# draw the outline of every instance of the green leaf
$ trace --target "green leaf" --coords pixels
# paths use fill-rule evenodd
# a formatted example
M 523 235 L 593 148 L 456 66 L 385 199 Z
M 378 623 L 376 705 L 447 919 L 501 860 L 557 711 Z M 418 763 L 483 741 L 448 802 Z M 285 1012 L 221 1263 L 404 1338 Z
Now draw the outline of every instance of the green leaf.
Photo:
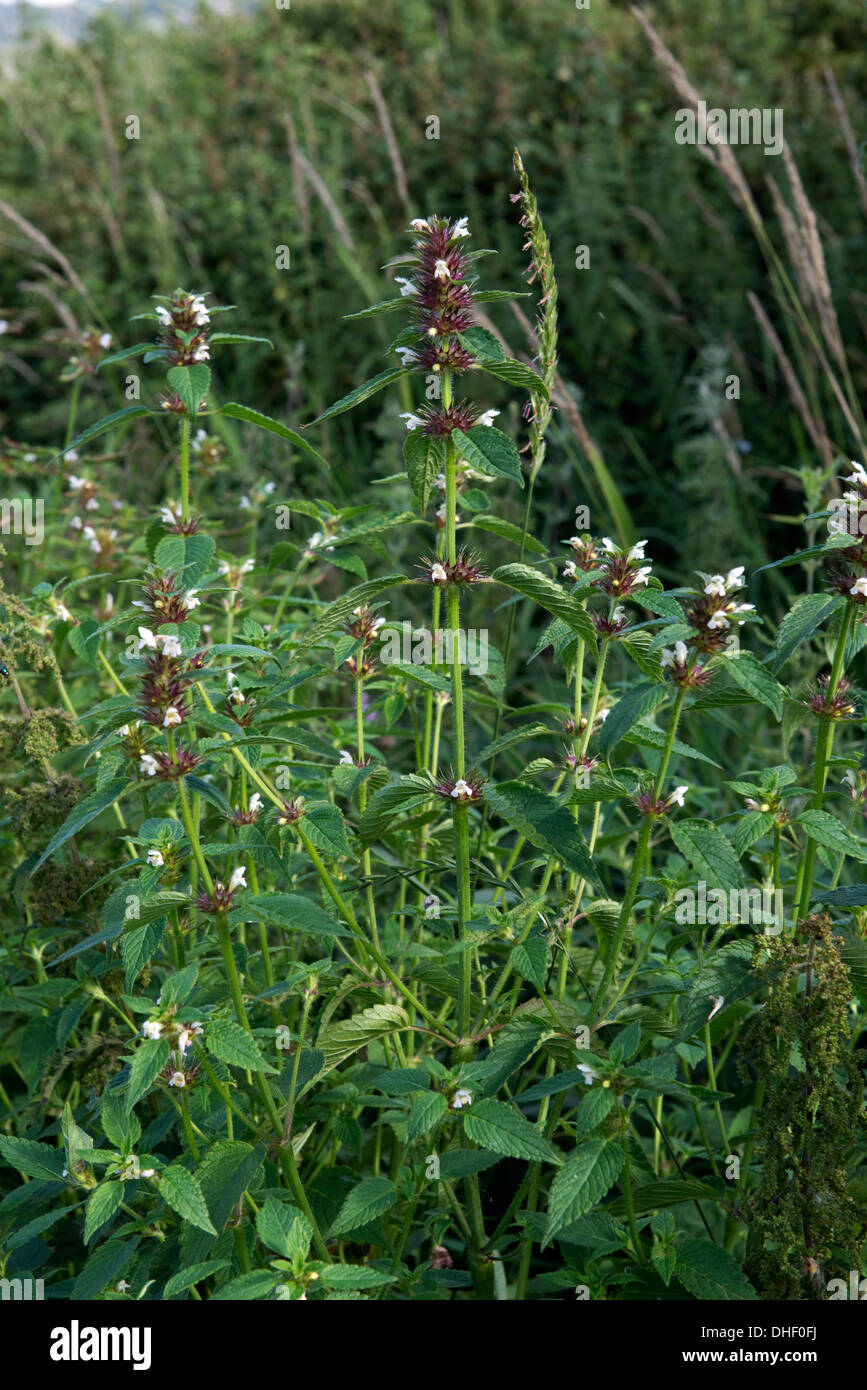
M 551 1187 L 548 1206 L 548 1222 L 543 1242 L 543 1248 L 552 1242 L 558 1233 L 592 1208 L 604 1195 L 618 1178 L 623 1164 L 624 1155 L 622 1145 L 597 1137 L 583 1143 L 555 1177 Z
M 73 1285 L 70 1296 L 73 1300 L 93 1300 L 108 1284 L 116 1282 L 124 1272 L 134 1257 L 138 1244 L 137 1238 L 130 1240 L 110 1240 L 98 1246 L 89 1256 Z
M 285 1258 L 300 1263 L 306 1258 L 312 1236 L 312 1226 L 303 1213 L 270 1195 L 259 1211 L 256 1218 L 256 1228 L 258 1236 L 267 1247 Z
M 215 551 L 215 544 L 212 538 L 201 533 L 187 536 L 170 534 L 163 537 L 155 547 L 154 562 L 160 567 L 175 574 L 186 588 L 194 588 L 206 572 L 212 561 Z
M 675 1246 L 676 1260 L 675 1277 L 697 1299 L 705 1301 L 756 1301 L 758 1296 L 752 1285 L 733 1258 L 726 1250 L 710 1241 L 701 1239 L 691 1239 L 680 1242 Z
M 493 1099 L 484 1099 L 477 1102 L 465 1113 L 464 1127 L 467 1137 L 482 1147 L 508 1157 L 553 1163 L 559 1166 L 562 1162 L 560 1155 L 538 1130 L 512 1105 Z
M 771 813 L 756 811 L 747 813 L 739 820 L 735 833 L 735 853 L 739 859 L 750 846 L 773 829 L 774 823 L 774 817 Z
M 381 301 L 360 311 L 343 316 L 345 320 L 363 319 L 388 313 L 402 306 L 408 309 L 407 299 L 404 295 L 396 298 Z
M 159 1188 L 161 1197 L 183 1220 L 210 1234 L 217 1234 L 210 1217 L 204 1195 L 196 1177 L 180 1164 L 173 1164 L 164 1170 L 159 1179 Z
M 24 1176 L 46 1180 L 60 1180 L 66 1163 L 64 1152 L 47 1144 L 10 1136 L 0 1136 L 0 1154 Z
M 318 1037 L 316 1045 L 325 1055 L 326 1067 L 330 1070 L 358 1050 L 395 1031 L 408 1028 L 410 1024 L 409 1016 L 402 1007 L 391 1004 L 379 1004 L 370 1007 L 351 1017 L 328 1025 Z
M 185 1269 L 172 1276 L 165 1285 L 162 1296 L 165 1301 L 185 1291 L 216 1273 L 229 1266 L 229 1259 L 216 1259 L 211 1261 L 200 1262 Z
M 531 534 L 525 534 L 520 526 L 493 515 L 482 514 L 473 516 L 472 525 L 507 540 L 519 546 L 523 545 L 523 549 L 540 556 L 547 554 L 547 547 Z
M 496 336 L 488 330 L 478 326 L 472 326 L 457 334 L 458 339 L 461 345 L 478 357 L 487 359 L 493 362 L 505 361 L 505 351 Z
M 344 818 L 338 807 L 326 803 L 306 808 L 299 825 L 316 849 L 333 858 L 352 855 L 352 850 L 348 839 Z
M 84 1234 L 84 1244 L 88 1244 L 95 1233 L 111 1220 L 123 1200 L 123 1183 L 119 1180 L 109 1180 L 102 1183 L 92 1191 L 87 1201 Z
M 161 917 L 124 932 L 120 944 L 121 956 L 125 970 L 125 988 L 128 992 L 132 990 L 139 975 L 146 964 L 152 959 L 160 945 L 165 929 L 165 918 Z
M 666 701 L 670 692 L 666 685 L 655 682 L 639 682 L 613 706 L 600 732 L 598 741 L 601 750 L 605 753 L 609 753 L 621 739 L 642 719 L 650 712 Z
M 208 1051 L 225 1063 L 258 1072 L 273 1072 L 277 1070 L 265 1061 L 255 1040 L 240 1024 L 230 1019 L 215 1019 L 207 1025 L 205 1032 L 205 1046 Z
M 100 360 L 94 371 L 99 372 L 106 366 L 139 356 L 156 348 L 154 342 L 139 343 L 127 348 L 121 349 Z
M 170 1050 L 166 1039 L 153 1039 L 139 1042 L 130 1067 L 130 1074 L 126 1094 L 126 1106 L 130 1111 L 146 1092 L 164 1067 L 168 1065 Z
M 445 1096 L 438 1092 L 426 1092 L 417 1098 L 410 1111 L 407 1123 L 407 1143 L 413 1143 L 433 1128 L 447 1109 L 447 1102 Z
M 771 654 L 770 663 L 776 668 L 782 666 L 799 646 L 817 631 L 843 602 L 841 596 L 819 593 L 803 595 L 797 599 L 782 621 L 777 631 L 774 649 Z
M 316 424 L 345 412 L 408 374 L 408 369 L 400 367 L 386 369 L 386 370 L 354 389 L 323 412 L 311 423 Z
M 210 336 L 210 345 L 235 345 L 253 343 L 266 345 L 273 348 L 273 344 L 268 338 L 231 333 L 215 333 Z
M 722 831 L 709 823 L 696 819 L 678 819 L 670 822 L 669 831 L 675 844 L 702 880 L 710 886 L 731 890 L 741 887 L 742 878 L 737 856 L 733 847 Z
M 721 663 L 735 683 L 759 702 L 771 710 L 778 722 L 782 719 L 785 690 L 751 652 L 741 651 L 739 655 L 720 658 Z
M 641 1045 L 642 1031 L 639 1020 L 634 1020 L 616 1036 L 609 1049 L 609 1057 L 616 1066 L 629 1063 L 638 1051 Z
M 128 778 L 114 778 L 100 789 L 91 793 L 77 804 L 36 862 L 29 870 L 30 877 L 71 838 L 78 833 L 90 822 L 116 801 L 129 785 Z
M 511 385 L 526 390 L 532 395 L 540 395 L 547 400 L 549 396 L 548 388 L 541 377 L 524 364 L 513 359 L 505 359 L 501 361 L 493 361 L 486 357 L 478 358 L 477 366 L 486 373 Z
M 633 1190 L 633 1203 L 635 1215 L 642 1216 L 654 1211 L 684 1202 L 708 1200 L 718 1203 L 723 1200 L 719 1193 L 707 1184 L 694 1180 L 672 1179 L 644 1185 Z M 627 1216 L 626 1199 L 622 1197 L 606 1205 L 605 1212 L 613 1216 Z
M 329 1236 L 342 1235 L 368 1225 L 378 1217 L 391 1208 L 398 1201 L 398 1193 L 395 1186 L 389 1179 L 382 1177 L 372 1177 L 363 1180 L 350 1191 L 329 1231 Z
M 337 1289 L 355 1289 L 379 1287 L 396 1281 L 396 1277 L 369 1266 L 340 1264 L 336 1264 L 320 1270 L 318 1282 L 325 1287 Z
M 833 816 L 827 812 L 815 809 L 802 812 L 796 819 L 795 823 L 800 824 L 817 844 L 836 853 L 850 856 L 862 862 L 867 862 L 867 844 L 849 831 Z
M 755 940 L 739 940 L 730 943 L 715 952 L 709 963 L 702 966 L 693 976 L 691 988 L 680 1012 L 678 1031 L 672 1042 L 677 1043 L 691 1037 L 703 1027 L 711 1007 L 711 996 L 723 995 L 727 1005 L 745 997 L 759 986 L 752 972 L 752 959 L 755 946 Z
M 329 605 L 324 614 L 299 641 L 296 650 L 299 652 L 315 644 L 352 616 L 355 607 L 366 605 L 372 599 L 388 589 L 408 582 L 404 574 L 393 573 L 382 578 L 366 582 L 353 588 Z
M 104 1132 L 109 1142 L 124 1154 L 130 1153 L 142 1133 L 138 1118 L 127 1112 L 122 1096 L 106 1089 L 103 1093 L 100 1120 Z
M 527 565 L 512 563 L 498 568 L 491 577 L 496 582 L 500 583 L 529 598 L 565 623 L 568 628 L 582 637 L 592 651 L 596 652 L 596 633 L 586 611 L 580 602 L 545 575 Z
M 533 983 L 540 993 L 544 992 L 547 977 L 548 965 L 548 948 L 545 939 L 540 936 L 534 936 L 515 946 L 511 953 L 511 963 L 518 974 Z
M 196 363 L 189 366 L 174 366 L 168 370 L 166 378 L 168 386 L 179 398 L 185 406 L 191 421 L 195 421 L 200 404 L 207 394 L 210 385 L 211 375 L 210 368 L 204 363 Z
M 279 1274 L 265 1270 L 257 1270 L 236 1277 L 215 1291 L 211 1296 L 211 1301 L 251 1301 L 267 1299 L 279 1282 Z
M 576 1122 L 576 1138 L 580 1140 L 589 1136 L 604 1120 L 614 1106 L 615 1098 L 612 1090 L 594 1085 L 579 1103 Z
M 443 437 L 427 435 L 419 430 L 407 431 L 403 444 L 403 456 L 417 511 L 422 514 L 426 511 L 436 476 L 445 470 L 446 458 L 446 446 Z
M 72 450 L 78 450 L 83 445 L 121 423 L 128 423 L 135 419 L 154 413 L 147 407 L 143 405 L 134 405 L 112 413 L 90 426 L 55 455 L 50 462 L 54 462 Z
M 303 436 L 279 422 L 250 407 L 232 402 L 221 407 L 219 414 L 230 418 L 237 419 L 274 434 L 315 459 L 327 468 L 329 466 L 323 457 Z
M 348 937 L 353 934 L 345 927 L 334 920 L 324 909 L 311 899 L 299 895 L 275 892 L 252 896 L 245 899 L 243 907 L 237 909 L 237 920 L 249 921 L 258 918 L 279 924 L 293 931 L 299 931 L 318 936 L 333 936 Z M 229 920 L 236 920 L 234 912 Z
M 468 434 L 456 428 L 451 436 L 461 457 L 473 468 L 487 476 L 499 476 L 517 482 L 523 489 L 524 483 L 520 457 L 512 440 L 501 431 L 491 426 L 475 425 Z
M 395 811 L 402 806 L 408 809 L 414 808 L 430 797 L 431 787 L 427 779 L 413 775 L 409 775 L 376 791 L 368 803 L 367 809 L 358 827 L 358 837 L 362 845 L 366 847 L 393 826 Z
M 584 839 L 567 808 L 552 795 L 516 780 L 485 786 L 485 799 L 496 814 L 519 831 L 533 846 L 550 854 L 564 866 L 592 883 L 599 892 L 603 890 Z
M 96 668 L 98 661 L 98 653 L 100 644 L 101 626 L 96 620 L 86 619 L 77 626 L 70 628 L 66 635 L 67 642 L 72 651 L 91 668 Z

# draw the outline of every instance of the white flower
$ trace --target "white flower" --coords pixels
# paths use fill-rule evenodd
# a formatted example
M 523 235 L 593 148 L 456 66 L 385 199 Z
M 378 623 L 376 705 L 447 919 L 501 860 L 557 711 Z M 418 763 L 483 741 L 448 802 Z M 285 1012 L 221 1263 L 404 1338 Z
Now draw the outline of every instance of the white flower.
M 163 1024 L 156 1020 L 148 1020 L 143 1024 L 142 1032 L 145 1038 L 152 1040 L 158 1040 L 162 1035 Z
M 70 520 L 69 525 L 71 529 L 80 530 L 83 528 L 83 523 L 81 518 L 77 516 L 73 516 Z
M 192 589 L 185 594 L 182 600 L 183 605 L 186 611 L 191 611 L 200 606 L 201 602 L 197 595 L 198 590 Z
M 264 484 L 263 491 L 266 496 L 272 495 L 276 489 L 276 481 L 270 480 Z
M 354 759 L 352 754 L 349 750 L 343 749 L 340 752 L 339 761 L 339 765 L 354 765 Z
M 452 1108 L 456 1110 L 472 1104 L 472 1094 L 468 1089 L 460 1088 L 456 1092 L 452 1101 Z
M 408 297 L 417 294 L 417 288 L 411 280 L 405 277 L 395 276 L 395 283 L 401 286 L 400 292 L 402 297 Z
M 7 333 L 9 328 L 9 324 L 8 320 L 4 319 L 0 319 L 0 335 Z
M 401 359 L 401 363 L 403 367 L 407 367 L 416 360 L 417 354 L 410 348 L 403 347 L 395 350 L 397 354 Z
M 426 219 L 419 218 L 411 219 L 410 226 L 413 230 L 422 232 L 431 230 L 429 223 Z
M 597 717 L 603 724 L 608 717 L 610 713 L 610 708 L 604 708 L 599 710 Z
M 94 538 L 90 540 L 89 547 L 90 551 L 97 554 L 102 553 L 102 546 L 99 540 L 94 535 Z
M 726 588 L 728 592 L 742 586 L 742 582 L 745 571 L 745 566 L 739 566 L 729 570 L 726 579 Z
M 124 1292 L 131 1287 L 128 1281 L 122 1279 L 116 1283 L 115 1288 L 116 1292 Z
M 244 866 L 239 866 L 232 873 L 229 884 L 229 890 L 233 891 L 238 888 L 247 888 L 246 874 L 246 870 Z
M 143 1178 L 150 1178 L 155 1176 L 155 1170 L 151 1168 L 140 1170 L 140 1176 Z
M 643 540 L 633 546 L 628 553 L 628 560 L 643 560 L 645 557 L 644 550 L 649 541 Z
M 850 585 L 849 592 L 854 595 L 867 597 L 867 576 L 861 576 Z
M 242 704 L 246 702 L 246 697 L 243 691 L 239 689 L 231 689 L 229 696 L 230 701 L 235 704 Z
M 243 510 L 248 510 L 252 508 L 252 503 L 248 495 L 242 495 L 239 501 L 239 507 Z
M 710 998 L 714 1006 L 710 1012 L 707 1021 L 709 1021 L 723 1008 L 725 1001 L 724 995 L 717 996 L 711 995 Z
M 117 730 L 118 734 L 122 737 L 127 737 L 130 732 L 130 724 L 124 724 Z
M 473 794 L 471 786 L 462 778 L 457 780 L 450 793 L 451 797 L 456 799 L 471 798 Z
M 99 510 L 99 500 L 95 497 L 90 497 L 85 504 L 85 510 L 90 511 L 94 511 Z
M 575 563 L 569 560 L 565 565 L 563 571 L 563 578 L 577 578 L 577 571 Z
M 424 422 L 422 418 L 416 414 L 409 412 L 404 412 L 400 414 L 400 418 L 406 420 L 406 430 L 411 431 L 421 427 Z
M 755 606 L 746 602 L 745 604 L 739 604 L 734 606 L 731 611 L 736 615 L 755 611 Z
M 88 485 L 88 480 L 73 474 L 71 474 L 68 479 L 68 486 L 70 491 L 75 492 L 80 490 L 84 487 Z
M 685 795 L 689 788 L 687 784 L 677 786 L 667 799 L 666 806 L 672 806 L 677 805 L 683 808 Z
M 139 770 L 142 775 L 150 776 L 154 776 L 158 769 L 158 764 L 155 758 L 151 755 L 147 754 L 142 754 L 139 764 Z
M 468 227 L 468 216 L 463 216 L 457 220 L 452 231 L 452 239 L 462 238 L 470 235 Z
M 425 914 L 426 918 L 439 917 L 439 910 L 440 902 L 439 898 L 435 895 L 430 894 L 425 897 L 424 904 Z
M 150 866 L 155 867 L 162 867 L 165 861 L 163 855 L 158 849 L 152 848 L 147 852 L 147 861 Z
M 488 427 L 492 426 L 494 419 L 501 413 L 497 410 L 488 410 L 481 415 L 474 424 Z
M 157 646 L 157 639 L 154 633 L 149 629 L 141 625 L 138 629 L 139 640 L 138 645 L 139 652 L 144 648 L 156 650 Z
M 65 461 L 72 462 L 77 462 L 79 458 L 79 452 L 75 449 L 68 449 L 63 456 Z
M 434 273 L 434 277 L 444 281 L 452 278 L 446 261 L 442 259 L 438 259 L 435 264 Z
M 599 1079 L 599 1073 L 588 1064 L 579 1064 L 577 1069 L 581 1072 L 586 1085 L 591 1085 L 593 1081 Z
M 183 1072 L 177 1069 L 172 1075 L 168 1084 L 173 1087 L 181 1088 L 185 1087 L 186 1083 L 185 1077 Z
M 846 478 L 845 481 L 855 484 L 858 486 L 867 487 L 867 474 L 861 464 L 854 460 L 850 461 L 855 471 L 853 474 Z
M 249 798 L 248 805 L 248 811 L 253 812 L 259 812 L 263 807 L 263 803 L 260 795 L 257 791 Z
M 602 549 L 608 553 L 615 554 L 620 554 L 619 547 L 615 545 L 609 537 L 603 537 L 600 542 Z
M 723 610 L 717 610 L 708 621 L 707 625 L 709 630 L 726 630 L 729 626 L 729 622 L 728 618 Z
M 161 324 L 168 327 L 172 322 L 172 316 L 166 307 L 162 305 L 157 305 L 155 312 L 157 317 Z
M 675 666 L 685 667 L 688 659 L 688 649 L 686 645 L 682 640 L 678 640 L 675 644 L 674 649 L 663 648 L 661 656 L 661 663 L 663 667 Z
M 634 580 L 636 587 L 646 586 L 648 582 L 648 578 L 652 572 L 652 566 L 646 566 L 641 568 L 635 573 Z
M 248 557 L 242 564 L 240 567 L 240 573 L 247 573 L 252 571 L 255 567 L 255 557 Z
M 614 609 L 611 615 L 611 621 L 618 623 L 625 621 L 626 617 L 626 611 L 621 604 L 617 604 Z
M 163 727 L 167 728 L 182 724 L 182 717 L 176 706 L 169 706 L 165 712 L 164 718 L 162 722 Z
M 106 351 L 112 344 L 112 335 L 108 331 L 99 336 L 98 342 L 100 347 Z
M 710 577 L 704 587 L 704 593 L 707 595 L 720 597 L 725 596 L 726 590 L 725 578 L 721 573 Z
M 160 640 L 163 641 L 163 654 L 169 658 L 179 658 L 182 654 L 182 648 L 180 640 L 176 636 L 170 635 L 160 635 Z
M 62 602 L 58 602 L 56 606 L 56 615 L 59 621 L 71 621 L 71 614 L 67 607 Z
M 447 583 L 447 573 L 444 567 L 441 563 L 436 563 L 431 567 L 430 576 L 432 583 Z

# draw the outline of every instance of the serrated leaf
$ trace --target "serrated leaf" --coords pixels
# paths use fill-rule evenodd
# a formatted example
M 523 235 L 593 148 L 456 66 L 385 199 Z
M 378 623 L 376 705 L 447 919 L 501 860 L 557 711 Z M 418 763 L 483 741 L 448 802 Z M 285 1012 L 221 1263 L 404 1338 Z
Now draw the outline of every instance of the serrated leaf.
M 351 855 L 352 851 L 348 840 L 345 822 L 342 814 L 338 807 L 324 804 L 306 808 L 299 825 L 316 849 L 321 851 L 331 858 Z
M 611 1089 L 593 1085 L 579 1103 L 576 1121 L 576 1138 L 580 1140 L 588 1137 L 604 1120 L 614 1106 L 615 1097 Z
M 123 1199 L 123 1183 L 118 1180 L 109 1180 L 94 1188 L 87 1201 L 86 1208 L 84 1235 L 84 1244 L 88 1244 L 96 1232 L 109 1222 L 118 1209 Z
M 486 356 L 478 359 L 477 365 L 482 371 L 515 387 L 526 390 L 532 395 L 539 395 L 547 400 L 549 396 L 548 388 L 541 377 L 524 364 L 513 359 L 507 359 L 494 361 Z
M 363 1180 L 349 1192 L 327 1234 L 332 1237 L 346 1233 L 368 1225 L 390 1208 L 398 1201 L 398 1193 L 394 1183 L 384 1177 L 372 1177 Z
M 255 1040 L 240 1024 L 230 1019 L 215 1019 L 208 1023 L 205 1032 L 205 1046 L 208 1051 L 225 1063 L 258 1072 L 273 1072 L 278 1070 L 265 1061 Z
M 428 435 L 419 430 L 407 431 L 403 445 L 403 455 L 416 509 L 423 514 L 426 510 L 436 476 L 445 470 L 446 460 L 446 447 L 443 437 Z
M 391 1004 L 381 1004 L 372 1006 L 349 1018 L 330 1024 L 323 1029 L 315 1045 L 324 1055 L 327 1069 L 331 1069 L 361 1048 L 392 1032 L 410 1027 L 410 1020 L 406 1011 L 399 1006 Z
M 228 1266 L 230 1262 L 228 1259 L 217 1259 L 198 1263 L 178 1272 L 168 1280 L 163 1290 L 163 1299 L 169 1299 L 203 1281 Z
M 10 1136 L 0 1136 L 0 1154 L 24 1176 L 46 1180 L 60 1180 L 66 1163 L 63 1152 L 47 1144 Z
M 782 719 L 785 690 L 751 652 L 742 650 L 738 656 L 720 657 L 720 661 L 734 682 L 756 700 L 771 710 L 778 722 Z
M 166 377 L 169 388 L 175 393 L 185 406 L 191 421 L 195 421 L 200 404 L 207 394 L 210 384 L 211 375 L 210 368 L 204 363 L 196 363 L 188 366 L 174 366 L 169 369 Z
M 552 1183 L 548 1206 L 548 1221 L 543 1242 L 543 1248 L 552 1242 L 558 1233 L 596 1205 L 619 1177 L 624 1157 L 622 1145 L 597 1137 L 585 1142 L 557 1174 Z
M 776 668 L 783 665 L 800 645 L 814 635 L 843 602 L 840 596 L 821 593 L 803 595 L 797 599 L 780 624 L 776 636 L 775 644 L 769 663 Z
M 36 862 L 29 870 L 30 877 L 71 838 L 111 805 L 129 786 L 128 778 L 114 778 L 100 789 L 91 793 L 77 804 Z
M 394 573 L 356 586 L 329 605 L 324 615 L 316 621 L 308 632 L 300 640 L 297 648 L 298 652 L 315 644 L 352 616 L 355 607 L 367 605 L 370 600 L 390 588 L 406 584 L 407 580 L 406 575 Z
M 311 423 L 316 424 L 345 412 L 408 374 L 408 369 L 401 366 L 387 369 L 351 391 L 324 411 Z
M 604 753 L 609 753 L 622 738 L 649 713 L 665 702 L 670 693 L 667 684 L 640 682 L 631 689 L 613 706 L 603 725 L 599 735 L 599 746 Z
M 722 831 L 709 823 L 696 819 L 679 819 L 670 821 L 669 831 L 675 844 L 702 880 L 710 886 L 722 888 L 726 890 L 738 889 L 743 882 L 737 856 L 733 847 Z
M 410 1110 L 407 1122 L 407 1142 L 413 1143 L 433 1128 L 447 1109 L 446 1097 L 440 1092 L 426 1092 L 417 1098 Z
M 559 1166 L 562 1162 L 560 1155 L 538 1130 L 512 1105 L 493 1099 L 481 1099 L 465 1112 L 464 1127 L 467 1136 L 481 1147 L 508 1157 L 553 1163 Z
M 257 1214 L 256 1227 L 258 1236 L 269 1249 L 294 1262 L 301 1263 L 306 1259 L 312 1235 L 312 1226 L 304 1214 L 270 1195 Z
M 452 437 L 461 457 L 474 469 L 486 476 L 499 476 L 517 482 L 523 489 L 524 483 L 520 457 L 512 440 L 501 431 L 491 426 L 476 425 L 467 433 L 455 428 Z
M 517 781 L 508 781 L 485 787 L 485 798 L 492 810 L 520 832 L 534 846 L 547 852 L 567 868 L 577 873 L 595 886 L 599 892 L 603 890 L 584 839 L 568 810 L 552 795 Z
M 708 1240 L 692 1239 L 679 1242 L 675 1247 L 676 1258 L 675 1277 L 696 1299 L 716 1301 L 756 1301 L 758 1296 L 751 1283 L 730 1254 L 724 1249 Z
M 163 537 L 155 547 L 154 562 L 161 568 L 178 576 L 185 588 L 194 588 L 199 580 L 203 577 L 211 563 L 215 552 L 215 544 L 212 538 L 201 533 L 197 533 L 189 536 L 170 534 Z
M 337 1289 L 357 1289 L 378 1287 L 395 1282 L 397 1277 L 369 1266 L 336 1264 L 320 1270 L 318 1282 L 325 1287 Z
M 836 853 L 848 855 L 862 862 L 867 861 L 867 844 L 854 835 L 831 814 L 821 810 L 814 809 L 802 812 L 796 819 L 795 823 L 800 824 L 817 844 Z
M 126 1094 L 126 1109 L 131 1110 L 154 1082 L 162 1069 L 168 1065 L 170 1050 L 166 1039 L 154 1039 L 139 1042 L 132 1060 Z
M 162 1198 L 183 1220 L 210 1234 L 218 1235 L 209 1215 L 205 1198 L 197 1178 L 180 1164 L 172 1164 L 163 1171 L 159 1179 L 159 1190 Z
M 153 413 L 149 408 L 143 405 L 134 405 L 112 413 L 91 425 L 55 455 L 50 462 L 54 462 L 72 450 L 78 450 L 93 439 L 120 423 L 129 423 L 133 420 Z

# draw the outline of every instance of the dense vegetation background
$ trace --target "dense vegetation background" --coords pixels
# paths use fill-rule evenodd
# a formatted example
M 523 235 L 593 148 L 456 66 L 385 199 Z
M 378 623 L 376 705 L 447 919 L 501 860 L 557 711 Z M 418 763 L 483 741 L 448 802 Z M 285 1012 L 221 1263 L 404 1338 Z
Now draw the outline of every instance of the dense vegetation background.
M 387 330 L 374 322 L 357 328 L 350 354 L 342 314 L 388 292 L 380 267 L 396 253 L 395 230 L 414 214 L 439 209 L 467 214 L 479 242 L 501 249 L 490 282 L 510 286 L 527 265 L 512 204 L 511 149 L 519 145 L 540 201 L 561 282 L 561 372 L 611 475 L 592 467 L 569 419 L 560 410 L 539 495 L 549 539 L 566 533 L 577 501 L 591 503 L 593 529 L 647 534 L 659 559 L 718 566 L 734 553 L 753 566 L 774 552 L 774 529 L 802 511 L 801 483 L 784 470 L 811 469 L 818 462 L 746 294 L 757 294 L 786 342 L 759 246 L 722 180 L 696 149 L 674 143 L 676 97 L 627 4 L 475 3 L 299 1 L 286 11 L 267 4 L 231 19 L 204 10 L 158 31 L 109 7 L 72 50 L 36 36 L 20 46 L 0 111 L 4 198 L 66 255 L 93 302 L 56 290 L 82 325 L 95 320 L 129 342 L 125 321 L 156 292 L 190 282 L 243 307 L 245 318 L 278 347 L 220 364 L 219 390 L 302 421 L 381 361 Z M 698 8 L 688 0 L 666 0 L 647 11 L 708 105 L 783 108 L 786 138 L 819 221 L 831 285 L 857 391 L 864 376 L 863 216 L 827 74 L 832 72 L 858 141 L 867 18 L 858 0 L 813 4 L 736 0 Z M 64 351 L 44 338 L 62 326 L 56 303 L 33 283 L 34 241 L 13 224 L 3 221 L 0 305 L 11 326 L 0 351 L 3 388 L 2 431 L 11 439 L 54 443 L 67 406 L 52 386 Z M 367 409 L 367 429 L 336 428 L 328 442 L 331 495 L 355 499 L 364 480 L 396 471 L 401 425 L 379 397 Z M 790 199 L 782 160 L 750 145 L 735 151 L 771 235 L 781 241 L 769 179 Z M 511 308 L 496 306 L 496 324 L 516 352 L 529 346 Z M 829 394 L 827 432 L 849 454 L 855 448 Z M 740 401 L 726 401 L 721 386 L 729 372 L 740 378 Z M 291 269 L 275 268 L 277 246 L 290 248 Z M 84 418 L 96 418 L 108 401 L 89 397 Z M 574 268 L 578 245 L 590 248 L 589 269 Z M 125 138 L 130 115 L 140 118 L 140 139 Z M 439 139 L 428 139 L 431 115 L 439 119 Z

